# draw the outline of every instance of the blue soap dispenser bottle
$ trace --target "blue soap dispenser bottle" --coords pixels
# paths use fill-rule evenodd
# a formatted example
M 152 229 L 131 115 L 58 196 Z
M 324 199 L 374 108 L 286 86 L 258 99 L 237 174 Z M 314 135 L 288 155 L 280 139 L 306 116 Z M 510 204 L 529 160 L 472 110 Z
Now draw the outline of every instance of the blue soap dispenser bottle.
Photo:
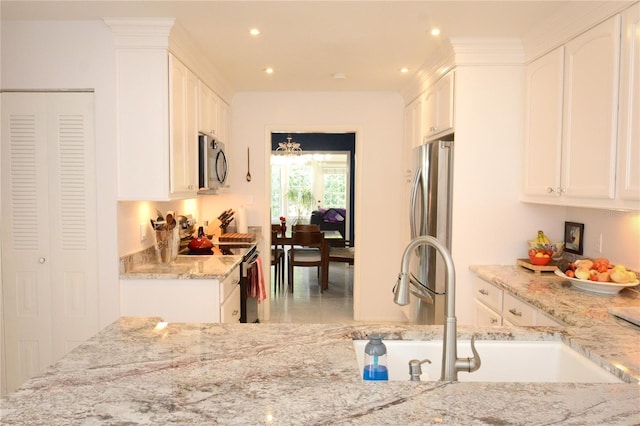
M 384 381 L 388 380 L 387 357 L 387 351 L 380 335 L 371 335 L 368 342 L 365 347 L 363 379 L 366 380 L 371 380 Z

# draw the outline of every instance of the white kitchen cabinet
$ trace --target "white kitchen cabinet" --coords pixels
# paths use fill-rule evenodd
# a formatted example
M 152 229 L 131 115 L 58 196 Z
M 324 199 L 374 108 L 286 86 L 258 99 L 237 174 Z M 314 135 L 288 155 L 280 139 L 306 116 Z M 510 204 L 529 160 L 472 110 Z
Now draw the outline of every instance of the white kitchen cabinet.
M 157 20 L 113 19 L 104 20 L 112 29 L 114 37 L 115 59 L 116 140 L 118 157 L 117 192 L 118 199 L 131 201 L 148 200 L 164 201 L 194 197 L 197 191 L 198 163 L 198 78 L 180 61 L 169 52 L 169 35 L 174 22 L 173 18 Z
M 219 113 L 219 100 L 217 96 L 201 79 L 199 82 L 199 117 L 198 128 L 199 132 L 210 135 L 210 136 L 219 137 L 218 133 L 219 131 L 218 119 Z
M 170 106 L 169 110 L 170 120 L 170 198 L 183 198 L 195 196 L 198 189 L 198 100 L 199 82 L 196 76 L 182 63 L 173 56 L 169 54 L 169 73 L 170 85 L 169 98 Z
M 212 279 L 120 279 L 121 293 L 121 316 L 148 316 L 159 317 L 168 322 L 198 322 L 219 323 L 225 321 L 239 321 L 240 302 L 239 267 L 236 267 L 224 280 Z
M 475 317 L 476 325 L 532 326 L 563 326 L 563 323 L 552 318 L 540 310 L 510 293 L 478 277 L 473 276 L 474 301 Z
M 565 49 L 565 71 L 563 103 L 563 135 L 562 154 L 563 162 L 561 184 L 561 190 L 564 197 L 590 199 L 614 199 L 616 155 L 620 44 L 620 18 L 616 16 L 602 23 L 567 43 Z
M 562 128 L 562 103 L 564 67 L 564 47 L 560 47 L 528 65 L 526 72 L 526 103 L 524 160 L 524 193 L 529 195 L 548 196 L 554 188 L 560 188 Z
M 223 301 L 221 305 L 220 312 L 221 323 L 240 323 L 240 305 L 241 301 L 240 286 L 236 285 L 234 289 L 227 299 Z
M 423 135 L 430 139 L 450 133 L 454 127 L 454 71 L 451 71 L 446 74 L 431 87 L 426 92 L 424 96 L 424 122 Z
M 423 142 L 424 132 L 424 122 L 425 124 L 424 115 L 425 95 L 423 93 L 405 107 L 404 122 L 405 128 L 404 135 L 405 141 L 405 146 L 409 147 L 409 151 L 414 147 L 420 146 Z
M 633 136 L 627 141 L 618 138 L 618 95 L 626 89 L 630 97 L 639 96 L 626 88 L 625 84 L 630 84 L 633 77 L 622 74 L 623 81 L 620 80 L 620 15 L 606 20 L 527 66 L 523 193 L 523 201 L 572 206 L 602 208 L 635 207 L 624 200 L 632 200 L 640 187 L 637 169 L 617 157 L 618 151 L 624 151 L 624 145 L 633 152 Z M 629 122 L 637 121 L 637 113 L 629 112 L 621 103 L 620 118 L 624 122 L 623 114 L 628 114 Z M 633 67 L 629 66 L 628 74 L 632 73 Z M 626 105 L 633 105 L 633 101 L 627 101 Z
M 626 204 L 637 205 L 640 200 L 640 168 L 637 163 L 640 156 L 640 3 L 636 3 L 622 14 L 621 74 L 620 89 L 620 100 L 618 142 L 618 157 L 617 196 Z
M 222 99 L 218 99 L 218 119 L 217 123 L 218 133 L 218 139 L 225 144 L 228 153 L 229 151 L 230 134 L 231 122 L 231 109 L 229 105 L 225 103 Z

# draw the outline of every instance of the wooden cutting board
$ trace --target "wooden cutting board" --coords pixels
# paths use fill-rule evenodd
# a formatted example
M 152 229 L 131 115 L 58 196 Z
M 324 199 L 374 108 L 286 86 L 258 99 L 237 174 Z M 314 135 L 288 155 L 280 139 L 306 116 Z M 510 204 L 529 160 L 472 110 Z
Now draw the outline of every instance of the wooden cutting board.
M 541 275 L 542 272 L 554 272 L 557 268 L 557 262 L 552 259 L 548 265 L 544 266 L 536 265 L 532 264 L 528 258 L 526 259 L 517 259 L 517 265 L 521 266 L 527 269 L 534 271 L 536 275 Z
M 256 238 L 256 234 L 244 233 L 225 233 L 220 236 L 219 239 L 220 242 L 253 242 Z

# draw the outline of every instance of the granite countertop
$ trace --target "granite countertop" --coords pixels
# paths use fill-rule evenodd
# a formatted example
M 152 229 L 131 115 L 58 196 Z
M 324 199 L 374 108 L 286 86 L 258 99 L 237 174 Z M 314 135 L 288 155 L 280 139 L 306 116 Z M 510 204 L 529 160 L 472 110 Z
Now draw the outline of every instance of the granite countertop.
M 168 264 L 164 264 L 155 262 L 142 263 L 133 267 L 129 270 L 120 274 L 120 279 L 223 279 L 230 274 L 233 269 L 241 263 L 243 257 L 238 255 L 230 255 L 218 256 L 206 255 L 196 256 L 186 255 L 184 256 L 178 256 L 176 260 Z
M 616 297 L 604 297 L 576 291 L 565 281 L 554 276 L 537 276 L 516 266 L 479 266 L 470 268 L 479 276 L 512 292 L 565 322 L 568 327 L 458 327 L 459 339 L 468 339 L 472 334 L 483 340 L 562 340 L 584 352 L 607 369 L 612 368 L 629 383 L 610 384 L 387 382 L 362 382 L 351 340 L 379 332 L 387 339 L 442 340 L 442 327 L 392 324 L 168 324 L 165 328 L 157 327 L 158 318 L 121 318 L 42 373 L 0 401 L 2 425 L 46 424 L 51 425 L 126 424 L 235 424 L 242 425 L 275 424 L 353 425 L 412 424 L 500 424 L 627 425 L 640 423 L 640 358 L 638 354 L 640 334 L 639 328 L 606 313 L 606 305 L 637 306 L 638 293 L 627 288 Z
M 381 332 L 388 338 L 421 339 L 442 339 L 442 328 L 437 326 L 305 324 L 170 324 L 165 328 L 156 328 L 158 318 L 122 318 L 79 347 L 52 367 L 0 401 L 3 425 L 45 424 L 50 425 L 138 424 L 143 425 L 187 424 L 288 425 L 308 424 L 323 425 L 526 424 L 625 425 L 640 422 L 638 384 L 556 384 L 405 382 L 364 382 L 357 367 L 351 338 L 364 338 L 371 332 Z M 495 328 L 478 333 L 482 339 L 547 339 L 549 333 L 523 328 Z M 460 336 L 468 336 L 469 330 L 459 328 Z
M 472 265 L 469 269 L 481 278 L 502 288 L 567 324 L 564 329 L 571 338 L 571 345 L 581 349 L 586 348 L 589 357 L 619 375 L 619 371 L 623 371 L 627 380 L 640 381 L 640 328 L 608 312 L 608 308 L 640 307 L 640 290 L 638 286 L 624 289 L 616 295 L 603 295 L 584 291 L 573 287 L 569 281 L 552 273 L 538 275 L 522 267 L 505 265 L 483 266 Z

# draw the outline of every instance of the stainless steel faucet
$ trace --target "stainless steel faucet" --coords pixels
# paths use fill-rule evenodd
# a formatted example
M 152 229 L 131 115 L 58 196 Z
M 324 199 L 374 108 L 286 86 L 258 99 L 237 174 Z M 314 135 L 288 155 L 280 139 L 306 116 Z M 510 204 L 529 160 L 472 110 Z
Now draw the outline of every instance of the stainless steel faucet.
M 412 240 L 406 247 L 402 257 L 401 270 L 394 291 L 394 302 L 399 305 L 407 305 L 409 301 L 409 272 L 410 255 L 418 246 L 429 245 L 435 248 L 444 259 L 446 270 L 445 295 L 446 302 L 444 327 L 441 381 L 449 382 L 458 380 L 458 371 L 474 372 L 480 368 L 481 360 L 475 348 L 475 335 L 471 340 L 471 348 L 474 356 L 470 358 L 457 358 L 457 330 L 455 312 L 455 270 L 452 258 L 446 247 L 441 244 L 439 240 L 431 236 L 421 236 Z

